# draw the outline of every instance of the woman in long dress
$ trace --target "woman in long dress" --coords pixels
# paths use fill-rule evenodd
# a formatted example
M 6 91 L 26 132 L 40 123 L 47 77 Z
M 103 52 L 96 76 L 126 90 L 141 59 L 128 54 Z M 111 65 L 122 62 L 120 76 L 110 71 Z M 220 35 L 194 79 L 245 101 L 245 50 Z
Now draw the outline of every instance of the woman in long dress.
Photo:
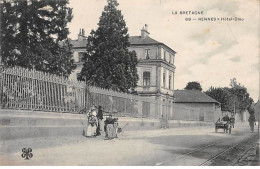
M 89 113 L 88 118 L 88 124 L 86 136 L 89 137 L 94 137 L 96 134 L 97 123 L 96 112 L 97 111 L 93 110 Z

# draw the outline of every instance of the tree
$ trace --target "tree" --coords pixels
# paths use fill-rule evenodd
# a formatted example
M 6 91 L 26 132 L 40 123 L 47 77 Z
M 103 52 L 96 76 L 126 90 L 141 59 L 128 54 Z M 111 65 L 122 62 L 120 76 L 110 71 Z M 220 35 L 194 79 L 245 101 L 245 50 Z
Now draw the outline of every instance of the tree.
M 97 86 L 108 89 L 112 89 L 116 91 L 129 92 L 133 92 L 137 85 L 138 78 L 137 69 L 137 60 L 136 53 L 133 51 L 129 52 L 128 48 L 130 44 L 129 41 L 128 29 L 125 22 L 120 10 L 117 9 L 118 4 L 116 0 L 108 0 L 108 4 L 106 5 L 98 23 L 98 27 L 96 31 L 92 30 L 88 40 L 86 51 L 86 55 L 84 57 L 85 62 L 81 71 L 80 75 L 79 80 L 86 80 L 88 84 Z
M 244 86 L 237 82 L 235 78 L 233 78 L 232 80 L 231 78 L 230 89 L 229 87 L 219 88 L 212 87 L 204 93 L 221 103 L 221 110 L 223 111 L 227 111 L 239 113 L 243 112 L 245 110 L 249 109 L 249 108 L 253 102 L 253 99 L 252 99 Z
M 202 91 L 202 88 L 199 82 L 193 81 L 194 82 L 189 82 L 184 89 L 189 90 L 197 90 Z
M 247 88 L 245 87 L 241 84 L 236 81 L 236 78 L 234 78 L 230 80 L 230 87 L 232 87 L 228 90 L 232 93 L 233 97 L 232 97 L 235 103 L 237 111 L 241 112 L 247 110 L 252 104 L 253 103 L 253 99 L 252 99 L 247 91 Z
M 218 101 L 220 104 L 221 102 L 221 110 L 224 111 L 228 111 L 232 112 L 233 110 L 231 96 L 232 98 L 232 95 L 227 88 L 213 87 L 211 87 L 204 93 Z
M 68 0 L 60 0 L 56 1 L 44 0 L 3 0 L 2 7 L 2 23 L 1 27 L 2 41 L 1 43 L 2 47 L 2 60 L 5 66 L 21 66 L 30 69 L 34 69 L 59 75 L 68 76 L 75 67 L 74 62 L 68 41 L 67 36 L 69 32 L 68 28 L 66 28 L 68 22 L 70 22 L 72 18 L 72 9 L 68 7 Z M 61 41 L 62 42 L 67 45 L 60 46 Z

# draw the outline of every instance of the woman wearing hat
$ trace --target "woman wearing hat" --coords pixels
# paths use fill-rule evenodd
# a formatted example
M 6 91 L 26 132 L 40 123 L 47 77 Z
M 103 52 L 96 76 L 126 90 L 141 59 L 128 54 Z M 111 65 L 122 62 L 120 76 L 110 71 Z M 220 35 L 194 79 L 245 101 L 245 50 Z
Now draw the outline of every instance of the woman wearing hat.
M 88 123 L 87 132 L 86 136 L 89 137 L 94 137 L 96 134 L 97 123 L 97 119 L 96 117 L 97 113 L 94 107 L 92 107 L 89 112 L 88 115 Z

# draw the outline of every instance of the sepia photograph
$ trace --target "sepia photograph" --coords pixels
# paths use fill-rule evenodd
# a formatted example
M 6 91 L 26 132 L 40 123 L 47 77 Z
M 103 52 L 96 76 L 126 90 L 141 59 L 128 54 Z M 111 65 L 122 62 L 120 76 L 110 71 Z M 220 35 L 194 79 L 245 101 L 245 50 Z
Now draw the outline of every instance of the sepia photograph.
M 260 0 L 81 0 L 0 0 L 0 166 L 156 166 L 260 166 L 259 158 L 260 140 L 259 134 L 260 100 Z

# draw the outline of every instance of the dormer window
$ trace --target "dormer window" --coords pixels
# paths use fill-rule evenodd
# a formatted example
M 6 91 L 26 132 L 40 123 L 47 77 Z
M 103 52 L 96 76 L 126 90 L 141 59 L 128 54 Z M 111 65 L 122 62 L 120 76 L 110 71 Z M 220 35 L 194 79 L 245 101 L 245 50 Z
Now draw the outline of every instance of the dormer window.
M 166 51 L 164 51 L 164 59 L 166 62 Z
M 145 59 L 150 59 L 150 49 L 146 49 L 145 52 Z
M 83 57 L 84 59 L 84 52 L 79 52 L 78 54 L 78 58 L 79 62 L 83 62 L 84 61 Z
M 169 63 L 171 63 L 172 55 L 170 53 L 169 58 Z

